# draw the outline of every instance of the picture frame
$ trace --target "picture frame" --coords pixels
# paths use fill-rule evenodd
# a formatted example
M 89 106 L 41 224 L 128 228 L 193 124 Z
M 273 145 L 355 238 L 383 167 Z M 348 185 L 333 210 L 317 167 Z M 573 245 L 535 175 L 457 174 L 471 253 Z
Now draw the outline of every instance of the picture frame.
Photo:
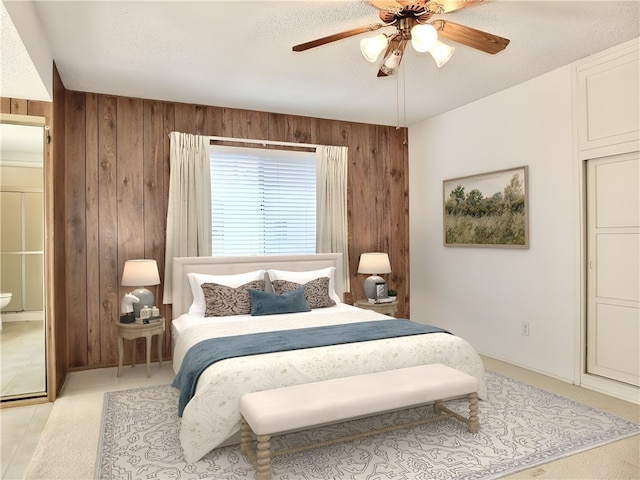
M 520 166 L 513 168 L 443 180 L 443 239 L 445 247 L 529 248 L 528 179 L 528 166 Z

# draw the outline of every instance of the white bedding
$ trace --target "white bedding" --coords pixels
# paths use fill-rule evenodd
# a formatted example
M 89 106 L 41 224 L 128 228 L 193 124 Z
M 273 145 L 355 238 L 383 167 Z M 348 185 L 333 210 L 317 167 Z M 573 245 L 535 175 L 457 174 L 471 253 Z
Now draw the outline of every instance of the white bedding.
M 246 393 L 284 386 L 430 363 L 442 363 L 474 376 L 479 380 L 479 396 L 486 399 L 486 384 L 482 360 L 467 341 L 445 332 L 413 336 L 243 357 L 220 361 L 207 368 L 198 381 L 195 394 L 184 410 L 181 424 L 180 439 L 185 458 L 189 462 L 194 462 L 221 444 L 239 430 L 240 420 L 238 405 L 240 397 Z M 334 307 L 312 310 L 311 312 L 257 317 L 247 315 L 211 318 L 196 317 L 186 314 L 173 320 L 173 333 L 177 335 L 173 359 L 173 368 L 177 373 L 188 349 L 193 345 L 207 338 L 344 323 L 389 319 L 389 317 L 370 311 L 341 304 Z

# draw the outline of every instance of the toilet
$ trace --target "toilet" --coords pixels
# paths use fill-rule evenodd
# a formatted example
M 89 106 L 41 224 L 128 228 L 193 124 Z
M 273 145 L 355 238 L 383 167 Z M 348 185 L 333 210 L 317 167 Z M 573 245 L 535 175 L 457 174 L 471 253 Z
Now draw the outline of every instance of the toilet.
M 0 309 L 5 307 L 6 306 L 10 303 L 12 297 L 12 293 L 0 293 Z
M 12 297 L 12 293 L 0 293 L 0 309 L 4 308 L 6 306 L 10 303 Z M 2 329 L 2 317 L 0 314 L 0 332 Z

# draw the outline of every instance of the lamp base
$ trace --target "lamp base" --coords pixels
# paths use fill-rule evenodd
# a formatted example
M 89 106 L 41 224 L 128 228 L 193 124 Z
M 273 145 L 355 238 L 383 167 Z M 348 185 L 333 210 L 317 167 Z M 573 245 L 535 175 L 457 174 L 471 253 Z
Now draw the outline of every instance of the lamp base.
M 132 303 L 133 311 L 135 318 L 140 318 L 140 309 L 146 306 L 150 307 L 154 306 L 154 297 L 153 293 L 149 290 L 145 288 L 138 288 L 130 293 L 139 299 L 139 303 Z
M 364 282 L 364 289 L 366 297 L 374 299 L 380 298 L 384 298 L 388 297 L 386 281 L 381 277 L 377 275 L 373 275 L 366 278 Z

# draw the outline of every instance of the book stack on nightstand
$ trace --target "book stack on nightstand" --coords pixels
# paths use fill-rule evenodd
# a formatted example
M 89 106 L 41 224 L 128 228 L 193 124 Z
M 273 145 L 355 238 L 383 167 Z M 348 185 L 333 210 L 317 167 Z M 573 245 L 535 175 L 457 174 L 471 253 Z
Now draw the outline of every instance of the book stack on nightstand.
M 396 297 L 394 296 L 390 296 L 386 297 L 373 299 L 374 298 L 368 298 L 368 303 L 373 304 L 383 304 L 396 302 Z
M 135 323 L 138 324 L 145 324 L 159 323 L 164 321 L 163 317 L 158 316 L 156 317 L 152 317 L 144 318 L 138 317 L 135 319 Z

